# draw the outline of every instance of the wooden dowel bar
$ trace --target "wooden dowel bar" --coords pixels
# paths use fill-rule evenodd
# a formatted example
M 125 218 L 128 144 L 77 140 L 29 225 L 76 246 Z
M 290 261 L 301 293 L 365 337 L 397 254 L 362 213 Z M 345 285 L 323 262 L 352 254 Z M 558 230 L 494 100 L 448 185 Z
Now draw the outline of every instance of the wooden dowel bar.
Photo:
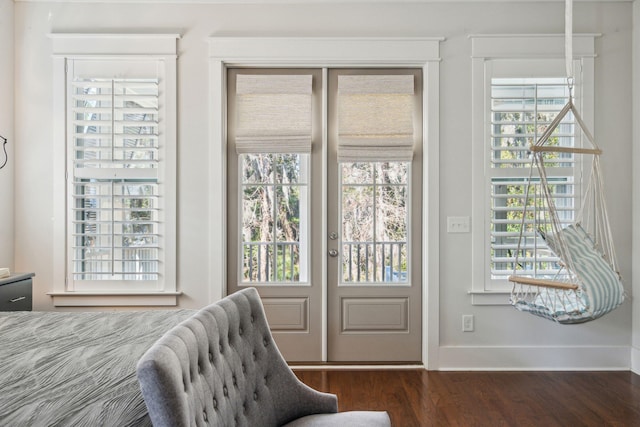
M 559 289 L 572 290 L 576 290 L 580 287 L 578 285 L 569 283 L 549 280 L 518 276 L 513 276 L 513 275 L 508 278 L 509 281 L 521 284 L 545 287 Z
M 559 152 L 566 153 L 589 154 L 598 155 L 602 154 L 602 150 L 598 148 L 581 148 L 571 147 L 549 146 L 538 146 L 534 145 L 530 147 L 530 151 L 535 152 Z

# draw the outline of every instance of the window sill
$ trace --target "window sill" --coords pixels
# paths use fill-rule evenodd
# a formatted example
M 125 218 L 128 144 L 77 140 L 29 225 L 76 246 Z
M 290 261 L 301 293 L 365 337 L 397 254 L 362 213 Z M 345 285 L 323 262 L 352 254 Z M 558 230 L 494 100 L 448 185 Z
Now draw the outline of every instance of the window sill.
M 177 301 L 178 297 L 183 292 L 51 292 L 47 294 L 53 298 L 53 305 L 57 307 L 92 306 L 177 306 Z
M 471 295 L 471 299 L 472 305 L 510 305 L 509 297 L 511 293 L 510 291 L 469 291 L 468 294 Z

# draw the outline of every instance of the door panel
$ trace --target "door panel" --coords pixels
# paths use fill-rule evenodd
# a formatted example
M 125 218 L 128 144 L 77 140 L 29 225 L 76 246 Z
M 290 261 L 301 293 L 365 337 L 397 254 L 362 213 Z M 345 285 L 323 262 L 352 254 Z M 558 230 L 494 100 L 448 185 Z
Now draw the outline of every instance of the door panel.
M 422 317 L 421 214 L 422 155 L 421 150 L 421 70 L 331 70 L 329 74 L 328 185 L 328 230 L 337 237 L 329 240 L 328 281 L 328 358 L 330 362 L 417 362 L 421 360 Z M 414 76 L 415 92 L 413 97 L 414 149 L 412 162 L 371 161 L 365 162 L 338 162 L 339 119 L 338 76 L 368 74 L 391 75 L 408 73 Z
M 227 217 L 228 275 L 227 292 L 231 293 L 248 286 L 255 286 L 261 296 L 270 327 L 280 350 L 288 361 L 303 362 L 319 362 L 323 359 L 322 338 L 322 265 L 312 261 L 322 249 L 321 227 L 314 226 L 322 223 L 321 206 L 322 178 L 321 155 L 322 128 L 316 124 L 321 123 L 322 101 L 322 69 L 229 69 L 227 74 L 228 166 L 228 213 Z M 236 148 L 237 107 L 238 99 L 236 89 L 237 76 L 254 74 L 278 76 L 285 75 L 312 75 L 311 111 L 313 116 L 312 145 L 310 154 L 275 154 L 263 153 L 238 154 Z M 250 105 L 253 109 L 262 104 L 258 101 Z
M 340 301 L 342 322 L 341 329 L 344 333 L 367 332 L 409 332 L 408 323 L 408 298 L 384 297 L 369 297 L 365 298 L 359 297 L 343 297 Z

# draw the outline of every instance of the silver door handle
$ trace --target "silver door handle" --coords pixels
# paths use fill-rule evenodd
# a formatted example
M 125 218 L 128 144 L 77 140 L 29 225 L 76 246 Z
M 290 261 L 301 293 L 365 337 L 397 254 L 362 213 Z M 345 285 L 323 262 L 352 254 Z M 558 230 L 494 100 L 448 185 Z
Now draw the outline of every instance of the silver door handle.
M 330 249 L 332 250 L 328 250 L 330 251 L 328 252 L 331 257 L 337 257 L 338 255 L 338 251 L 335 249 Z

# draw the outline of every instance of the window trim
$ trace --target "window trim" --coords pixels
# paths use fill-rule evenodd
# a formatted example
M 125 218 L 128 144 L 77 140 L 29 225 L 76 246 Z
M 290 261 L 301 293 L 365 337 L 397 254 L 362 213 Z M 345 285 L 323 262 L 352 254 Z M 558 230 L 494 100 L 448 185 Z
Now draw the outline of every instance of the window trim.
M 554 34 L 529 35 L 525 34 L 509 35 L 487 35 L 470 35 L 472 51 L 472 187 L 472 218 L 475 225 L 472 229 L 472 275 L 470 295 L 473 305 L 509 305 L 508 296 L 510 291 L 492 285 L 491 281 L 486 279 L 489 267 L 487 260 L 490 253 L 488 220 L 490 222 L 488 189 L 486 185 L 486 176 L 488 141 L 490 126 L 487 122 L 489 111 L 491 76 L 490 69 L 493 61 L 524 60 L 556 60 L 564 62 L 564 35 Z M 581 78 L 580 91 L 580 108 L 583 120 L 592 128 L 594 123 L 595 57 L 595 40 L 601 34 L 574 34 L 573 42 L 574 52 L 574 68 Z
M 177 290 L 176 239 L 176 153 L 177 127 L 176 116 L 177 42 L 180 34 L 105 34 L 55 33 L 48 36 L 52 41 L 53 63 L 52 83 L 53 101 L 53 168 L 54 172 L 53 191 L 53 279 L 52 291 L 47 294 L 52 296 L 54 306 L 177 306 L 177 296 L 182 293 Z M 67 132 L 66 83 L 66 72 L 68 59 L 131 60 L 154 60 L 164 64 L 164 98 L 166 114 L 162 131 L 165 137 L 163 163 L 164 175 L 158 178 L 163 180 L 163 213 L 165 233 L 163 284 L 160 289 L 140 289 L 134 290 L 100 289 L 88 292 L 73 291 L 67 260 L 68 255 L 67 230 L 68 217 L 67 206 Z

